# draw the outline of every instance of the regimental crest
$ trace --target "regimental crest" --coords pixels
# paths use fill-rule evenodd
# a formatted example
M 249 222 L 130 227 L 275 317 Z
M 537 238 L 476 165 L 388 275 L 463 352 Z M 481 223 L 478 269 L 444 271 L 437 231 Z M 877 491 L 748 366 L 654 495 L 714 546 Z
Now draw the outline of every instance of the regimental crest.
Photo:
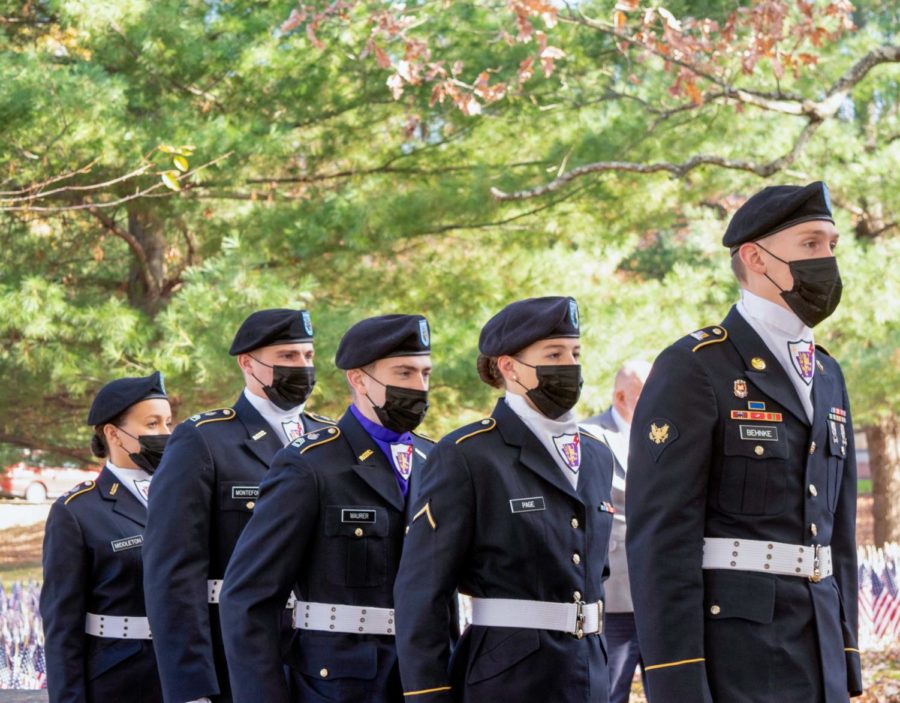
M 420 340 L 423 346 L 430 349 L 430 331 L 428 325 L 427 319 L 419 319 L 419 330 Z
M 579 470 L 581 457 L 580 446 L 580 435 L 576 433 L 574 434 L 564 434 L 553 437 L 553 441 L 556 448 L 566 465 L 571 471 L 576 472 Z
M 392 460 L 397 471 L 404 480 L 408 480 L 412 470 L 413 445 L 402 443 L 394 443 L 390 445 Z
M 143 498 L 147 502 L 149 499 L 150 479 L 145 479 L 141 480 L 135 480 L 134 484 L 138 492 Z
M 661 426 L 657 426 L 656 423 L 651 423 L 649 437 L 656 445 L 663 444 L 669 439 L 669 430 L 670 428 L 668 424 L 664 424 Z
M 571 320 L 573 327 L 577 330 L 579 329 L 580 325 L 579 311 L 577 303 L 573 298 L 569 302 L 569 312 Z
M 794 369 L 806 385 L 812 384 L 815 366 L 814 362 L 815 348 L 812 340 L 800 340 L 788 343 L 789 356 L 790 356 Z
M 734 389 L 733 391 L 735 396 L 742 399 L 748 397 L 748 390 L 747 383 L 745 379 L 735 379 L 734 382 Z
M 301 320 L 303 327 L 305 331 L 309 336 L 313 336 L 313 328 L 310 314 L 307 310 L 300 311 Z
M 300 437 L 303 433 L 303 425 L 297 420 L 286 420 L 281 423 L 285 434 L 289 442 L 290 442 Z

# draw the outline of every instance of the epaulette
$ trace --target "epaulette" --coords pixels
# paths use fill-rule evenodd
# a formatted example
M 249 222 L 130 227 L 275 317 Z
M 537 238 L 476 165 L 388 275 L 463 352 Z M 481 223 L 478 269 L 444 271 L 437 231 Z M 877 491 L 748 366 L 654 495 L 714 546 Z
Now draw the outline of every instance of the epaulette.
M 685 339 L 692 338 L 698 342 L 692 348 L 692 352 L 696 352 L 700 349 L 709 345 L 720 343 L 726 340 L 728 336 L 727 330 L 723 327 L 719 325 L 716 325 L 703 328 L 689 334 Z
M 832 358 L 832 356 L 828 350 L 823 346 L 819 343 L 815 344 L 815 348 L 823 353 L 827 356 Z
M 578 429 L 580 434 L 588 437 L 604 444 L 605 446 L 607 443 L 603 438 L 599 437 L 591 432 L 586 430 L 583 425 L 579 425 Z
M 92 480 L 88 480 L 76 486 L 63 496 L 64 500 L 64 505 L 66 505 L 76 497 L 92 490 L 96 487 L 96 482 Z
M 466 432 L 455 440 L 455 444 L 459 444 L 466 440 L 479 434 L 491 431 L 496 427 L 496 421 L 492 416 L 481 420 L 467 427 L 459 429 L 462 432 Z
M 340 427 L 332 426 L 324 429 L 314 430 L 303 435 L 294 440 L 289 446 L 300 449 L 300 454 L 304 454 L 309 450 L 315 447 L 323 445 L 336 439 L 341 435 Z
M 304 415 L 309 418 L 315 421 L 326 424 L 331 425 L 335 425 L 338 423 L 336 421 L 330 418 L 307 411 L 304 411 Z
M 233 408 L 228 407 L 209 411 L 191 416 L 187 421 L 194 423 L 196 428 L 208 423 L 231 420 L 235 418 L 236 414 Z
M 421 432 L 415 430 L 410 433 L 416 436 L 433 444 L 437 441 Z

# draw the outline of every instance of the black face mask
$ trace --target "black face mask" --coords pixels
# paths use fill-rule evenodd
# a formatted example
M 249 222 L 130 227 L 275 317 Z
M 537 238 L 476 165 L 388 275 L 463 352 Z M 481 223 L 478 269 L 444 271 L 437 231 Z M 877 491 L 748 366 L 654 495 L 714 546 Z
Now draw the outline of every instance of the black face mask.
M 368 376 L 381 385 L 385 387 L 385 403 L 381 406 L 376 405 L 367 394 L 366 396 L 372 405 L 378 419 L 385 428 L 400 433 L 405 433 L 413 430 L 423 421 L 429 406 L 428 399 L 428 391 L 400 387 L 384 384 L 366 372 Z
M 538 385 L 535 389 L 528 389 L 516 379 L 520 386 L 526 389 L 526 395 L 540 412 L 551 420 L 555 420 L 573 408 L 579 400 L 583 382 L 580 365 L 542 365 L 534 366 L 516 358 L 516 361 L 536 370 Z
M 169 434 L 157 435 L 141 435 L 137 436 L 133 435 L 119 427 L 118 430 L 135 439 L 139 442 L 140 451 L 136 453 L 129 453 L 128 455 L 135 465 L 151 474 L 155 472 L 161 461 L 164 449 L 170 436 Z
M 282 410 L 288 411 L 304 403 L 312 392 L 315 385 L 315 368 L 311 366 L 301 367 L 269 365 L 251 356 L 254 361 L 273 370 L 273 379 L 271 385 L 262 384 L 262 389 L 270 401 Z M 258 382 L 263 383 L 255 375 L 251 374 Z
M 832 257 L 786 261 L 766 249 L 757 243 L 758 246 L 779 261 L 788 265 L 794 281 L 792 289 L 786 292 L 766 274 L 767 278 L 781 291 L 781 296 L 801 321 L 809 327 L 814 327 L 832 314 L 839 304 L 842 293 L 842 283 L 836 259 Z

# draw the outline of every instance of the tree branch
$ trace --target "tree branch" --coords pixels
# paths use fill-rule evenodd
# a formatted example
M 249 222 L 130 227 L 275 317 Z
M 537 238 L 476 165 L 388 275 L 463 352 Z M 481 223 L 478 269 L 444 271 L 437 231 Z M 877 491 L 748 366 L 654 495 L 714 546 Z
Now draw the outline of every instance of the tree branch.
M 845 73 L 832 84 L 821 101 L 804 100 L 790 109 L 785 108 L 789 101 L 765 98 L 725 85 L 723 91 L 715 96 L 733 98 L 765 110 L 806 117 L 806 124 L 787 153 L 767 163 L 757 163 L 711 155 L 697 155 L 682 163 L 658 162 L 645 164 L 630 162 L 611 161 L 590 163 L 564 172 L 548 183 L 532 188 L 507 193 L 497 188 L 491 188 L 492 197 L 500 201 L 512 201 L 538 197 L 557 191 L 573 180 L 589 174 L 614 171 L 641 173 L 668 172 L 675 177 L 682 177 L 691 170 L 706 165 L 751 172 L 762 177 L 768 177 L 793 163 L 806 147 L 812 136 L 821 124 L 835 115 L 851 90 L 875 67 L 881 64 L 900 62 L 900 46 L 889 45 L 874 49 L 855 62 Z M 718 78 L 708 76 L 716 85 L 724 86 Z M 618 36 L 618 31 L 602 29 Z M 684 106 L 673 110 L 683 111 Z
M 159 297 L 159 285 L 151 273 L 145 250 L 138 240 L 128 231 L 120 226 L 110 217 L 96 208 L 89 208 L 88 212 L 98 220 L 107 231 L 126 242 L 137 260 L 143 281 L 151 298 Z

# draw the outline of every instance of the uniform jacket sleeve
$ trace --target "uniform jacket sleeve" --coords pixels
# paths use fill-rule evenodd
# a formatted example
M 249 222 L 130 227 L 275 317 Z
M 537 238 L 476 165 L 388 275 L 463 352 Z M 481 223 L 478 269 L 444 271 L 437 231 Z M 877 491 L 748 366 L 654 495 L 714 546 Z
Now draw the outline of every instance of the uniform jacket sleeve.
M 46 525 L 43 547 L 43 569 L 44 581 L 40 598 L 40 610 L 44 626 L 49 698 L 50 703 L 83 703 L 86 699 L 85 656 L 86 646 L 85 623 L 88 596 L 90 592 L 90 562 L 84 543 L 81 527 L 72 512 L 61 502 L 57 502 L 51 508 Z
M 226 571 L 220 608 L 224 642 L 235 703 L 288 703 L 289 699 L 280 650 L 282 620 L 285 604 L 303 566 L 306 547 L 315 528 L 318 514 L 318 491 L 315 475 L 298 455 L 300 450 L 290 445 L 275 457 L 270 471 L 260 486 L 260 495 L 252 518 L 242 533 Z
M 858 639 L 858 571 L 856 541 L 857 479 L 856 450 L 848 396 L 844 385 L 843 407 L 849 412 L 846 428 L 848 436 L 848 444 L 839 500 L 835 516 L 832 545 L 832 558 L 834 566 L 834 574 L 841 596 L 843 614 L 842 621 L 848 678 L 848 692 L 853 696 L 860 695 L 863 689 Z
M 451 600 L 455 595 L 460 573 L 471 543 L 474 525 L 474 490 L 465 457 L 450 438 L 436 445 L 421 470 L 419 486 L 395 584 L 394 597 L 397 626 L 396 642 L 405 700 L 427 703 L 450 701 L 450 683 L 448 678 Z
M 165 699 L 176 703 L 219 694 L 210 628 L 208 598 L 209 537 L 212 506 L 212 494 L 215 481 L 212 460 L 203 437 L 192 424 L 184 423 L 174 431 L 152 482 L 143 550 L 145 598 Z
M 718 411 L 714 391 L 697 355 L 684 348 L 670 347 L 659 356 L 642 392 L 632 425 L 626 495 L 628 526 L 626 541 L 630 580 L 639 639 L 649 685 L 649 698 L 655 703 L 712 703 L 705 671 L 702 551 L 710 458 Z

